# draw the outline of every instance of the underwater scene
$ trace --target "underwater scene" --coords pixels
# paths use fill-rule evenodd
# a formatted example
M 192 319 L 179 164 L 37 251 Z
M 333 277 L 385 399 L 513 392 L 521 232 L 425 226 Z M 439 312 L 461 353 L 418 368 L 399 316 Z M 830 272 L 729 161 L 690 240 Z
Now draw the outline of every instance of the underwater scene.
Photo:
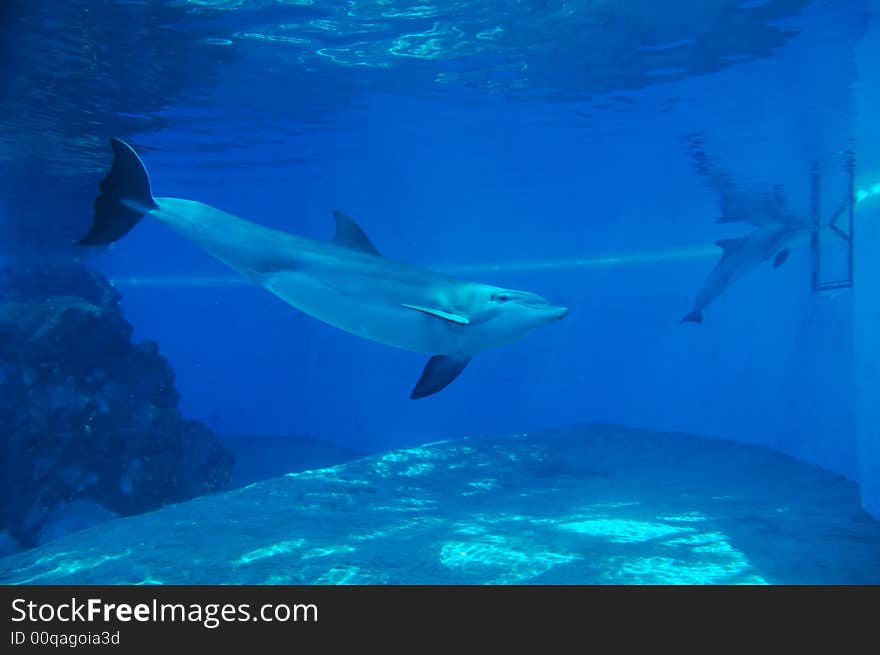
M 860 0 L 5 0 L 0 15 L 0 584 L 878 584 L 880 568 L 880 2 Z

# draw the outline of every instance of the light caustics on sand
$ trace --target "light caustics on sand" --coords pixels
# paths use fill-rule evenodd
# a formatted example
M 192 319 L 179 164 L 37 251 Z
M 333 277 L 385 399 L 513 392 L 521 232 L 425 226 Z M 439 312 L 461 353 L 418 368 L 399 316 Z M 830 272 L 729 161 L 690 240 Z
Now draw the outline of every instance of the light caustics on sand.
M 533 272 L 585 268 L 597 268 L 657 263 L 717 257 L 719 251 L 715 245 L 707 244 L 672 250 L 631 253 L 575 258 L 556 258 L 488 263 L 428 266 L 434 270 L 452 275 Z M 253 283 L 241 277 L 225 276 L 157 275 L 118 276 L 111 281 L 118 286 L 165 287 L 226 287 L 249 286 Z M 855 193 L 854 201 L 858 205 L 871 197 L 880 196 L 880 182 L 859 188 Z

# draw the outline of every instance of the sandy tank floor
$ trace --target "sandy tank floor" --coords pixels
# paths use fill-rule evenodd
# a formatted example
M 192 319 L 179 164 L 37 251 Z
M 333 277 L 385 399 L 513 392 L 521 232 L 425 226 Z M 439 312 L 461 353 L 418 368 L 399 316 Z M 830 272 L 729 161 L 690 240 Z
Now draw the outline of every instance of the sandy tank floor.
M 843 478 L 761 447 L 691 436 L 598 425 L 585 425 L 531 434 L 444 441 L 368 457 L 337 466 L 269 479 L 231 492 L 207 496 L 142 515 L 109 522 L 0 560 L 0 581 L 9 584 L 139 583 L 212 584 L 286 584 L 723 583 L 880 583 L 880 525 L 860 508 L 855 485 Z

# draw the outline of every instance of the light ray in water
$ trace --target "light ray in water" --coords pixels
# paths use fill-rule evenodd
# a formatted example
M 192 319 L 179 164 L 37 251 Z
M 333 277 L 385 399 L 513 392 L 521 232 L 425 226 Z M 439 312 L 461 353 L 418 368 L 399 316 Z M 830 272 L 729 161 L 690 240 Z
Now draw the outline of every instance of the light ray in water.
M 715 257 L 719 254 L 717 247 L 710 244 L 672 250 L 565 258 L 554 258 L 538 260 L 525 260 L 491 263 L 428 266 L 433 270 L 453 275 L 545 271 L 585 268 L 596 268 L 633 265 Z M 148 275 L 138 276 L 123 276 L 111 279 L 115 286 L 169 287 L 228 287 L 245 286 L 253 284 L 245 278 L 233 276 Z M 880 182 L 857 190 L 854 199 L 856 206 L 871 197 L 880 195 Z
M 719 253 L 715 245 L 702 245 L 684 249 L 575 258 L 554 258 L 539 260 L 526 260 L 491 263 L 445 265 L 429 266 L 430 269 L 449 274 L 469 274 L 503 272 L 519 272 L 582 268 L 596 268 L 714 257 Z M 113 278 L 112 282 L 118 286 L 203 286 L 208 287 L 231 286 L 246 286 L 252 284 L 246 278 L 231 276 L 148 275 L 142 276 L 124 276 Z

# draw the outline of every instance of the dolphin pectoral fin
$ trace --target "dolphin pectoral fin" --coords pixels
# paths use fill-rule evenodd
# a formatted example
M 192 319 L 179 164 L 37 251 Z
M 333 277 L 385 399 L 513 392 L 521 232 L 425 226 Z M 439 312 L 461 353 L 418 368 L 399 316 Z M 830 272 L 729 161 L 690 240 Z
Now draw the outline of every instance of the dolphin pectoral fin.
M 703 315 L 701 311 L 695 310 L 684 316 L 680 322 L 681 324 L 688 322 L 701 323 L 703 319 Z
M 409 399 L 419 399 L 439 392 L 457 378 L 471 359 L 471 355 L 461 354 L 454 355 L 436 355 L 430 358 L 423 371 L 421 376 L 411 394 Z
M 787 260 L 790 252 L 788 248 L 782 250 L 777 253 L 774 259 L 773 268 L 777 268 L 781 266 Z
M 402 306 L 411 309 L 418 311 L 461 325 L 467 325 L 471 322 L 468 317 L 438 309 L 417 305 L 403 303 Z
M 369 239 L 360 226 L 350 217 L 341 211 L 333 210 L 333 215 L 336 222 L 336 230 L 333 241 L 336 245 L 369 254 L 381 256 L 379 252 Z

